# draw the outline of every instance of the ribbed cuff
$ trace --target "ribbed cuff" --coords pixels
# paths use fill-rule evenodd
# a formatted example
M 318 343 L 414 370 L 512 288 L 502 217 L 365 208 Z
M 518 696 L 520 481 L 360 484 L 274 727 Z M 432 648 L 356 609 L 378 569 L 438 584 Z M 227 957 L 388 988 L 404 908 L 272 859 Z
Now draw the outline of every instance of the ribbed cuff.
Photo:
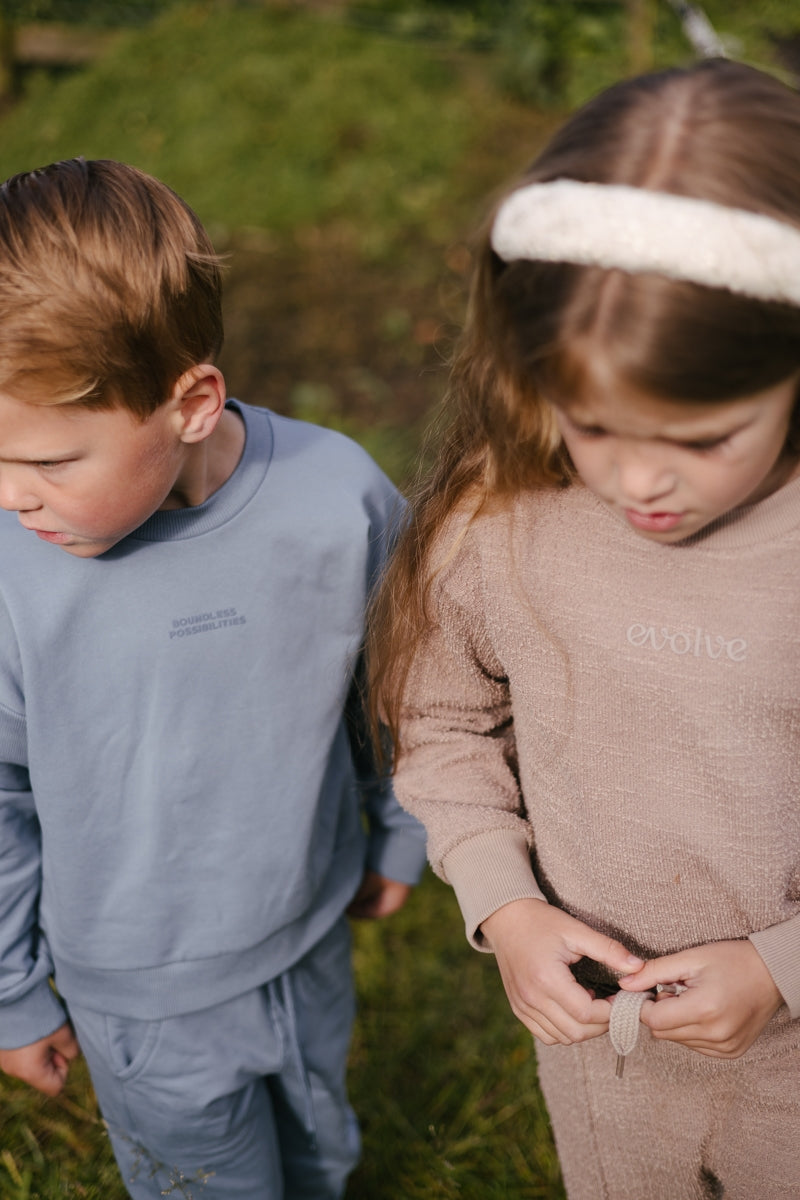
M 545 899 L 533 875 L 529 849 L 524 834 L 511 829 L 502 829 L 475 835 L 456 845 L 444 858 L 442 864 L 447 880 L 454 889 L 465 921 L 466 936 L 472 947 L 490 953 L 480 931 L 480 924 L 495 911 L 507 904 L 520 899 Z
M 410 885 L 417 885 L 427 862 L 425 835 L 424 831 L 420 825 L 418 832 L 412 828 L 407 830 L 398 828 L 371 835 L 368 846 L 367 861 L 368 867 L 389 879 Z
M 31 1044 L 49 1035 L 68 1020 L 65 1009 L 48 980 L 44 980 L 20 999 L 0 1005 L 0 1048 L 5 1049 L 17 1049 Z
M 775 982 L 793 1019 L 800 1016 L 800 916 L 750 935 L 749 938 L 763 959 Z

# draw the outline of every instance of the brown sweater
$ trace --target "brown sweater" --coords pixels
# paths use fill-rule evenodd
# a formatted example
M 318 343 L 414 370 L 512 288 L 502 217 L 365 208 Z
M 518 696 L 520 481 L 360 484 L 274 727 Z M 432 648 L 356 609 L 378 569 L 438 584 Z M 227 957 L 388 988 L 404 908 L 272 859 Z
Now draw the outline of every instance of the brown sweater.
M 399 798 L 427 827 L 432 868 L 455 888 L 473 944 L 480 946 L 479 924 L 497 908 L 515 899 L 541 896 L 648 958 L 717 940 L 750 936 L 769 968 L 793 1018 L 800 1009 L 800 479 L 755 506 L 736 511 L 688 542 L 664 546 L 638 536 L 583 487 L 521 495 L 505 512 L 481 517 L 466 529 L 457 518 L 441 543 L 448 559 L 433 590 L 437 621 L 415 662 L 406 695 L 396 787 Z

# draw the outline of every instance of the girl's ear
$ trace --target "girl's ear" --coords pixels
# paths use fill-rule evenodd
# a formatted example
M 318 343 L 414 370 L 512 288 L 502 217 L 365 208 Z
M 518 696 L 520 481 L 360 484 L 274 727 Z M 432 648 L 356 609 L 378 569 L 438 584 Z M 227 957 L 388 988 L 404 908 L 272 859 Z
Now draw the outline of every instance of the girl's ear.
M 182 375 L 176 383 L 169 401 L 176 417 L 180 439 L 187 444 L 202 442 L 211 435 L 225 410 L 226 390 L 224 378 L 218 368 L 212 364 L 205 363 L 196 365 Z

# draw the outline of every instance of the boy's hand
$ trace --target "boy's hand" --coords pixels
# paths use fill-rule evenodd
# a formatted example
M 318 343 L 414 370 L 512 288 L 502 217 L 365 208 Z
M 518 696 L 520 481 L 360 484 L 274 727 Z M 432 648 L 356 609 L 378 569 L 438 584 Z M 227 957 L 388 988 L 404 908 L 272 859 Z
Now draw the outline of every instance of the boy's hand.
M 411 886 L 387 878 L 372 870 L 367 870 L 356 894 L 347 909 L 347 914 L 351 917 L 360 919 L 385 917 L 399 910 L 405 903 L 412 890 Z
M 676 996 L 662 994 L 654 1001 L 645 1001 L 640 1018 L 656 1039 L 674 1041 L 707 1056 L 736 1059 L 748 1049 L 784 1001 L 760 955 L 751 942 L 742 939 L 709 944 L 649 961 L 638 973 L 620 980 L 620 986 L 627 991 L 649 990 L 658 983 L 681 982 L 687 989 Z
M 66 1081 L 70 1062 L 80 1055 L 80 1048 L 70 1025 L 66 1023 L 51 1034 L 31 1044 L 15 1049 L 0 1050 L 0 1070 L 22 1080 L 48 1096 L 55 1096 L 60 1093 Z
M 495 954 L 512 1011 L 533 1034 L 546 1044 L 571 1044 L 602 1035 L 608 1030 L 611 1006 L 609 1001 L 594 998 L 572 975 L 569 966 L 585 956 L 618 972 L 638 971 L 643 961 L 632 955 L 618 942 L 596 931 L 562 911 L 538 899 L 523 899 L 504 905 L 483 922 L 482 931 Z

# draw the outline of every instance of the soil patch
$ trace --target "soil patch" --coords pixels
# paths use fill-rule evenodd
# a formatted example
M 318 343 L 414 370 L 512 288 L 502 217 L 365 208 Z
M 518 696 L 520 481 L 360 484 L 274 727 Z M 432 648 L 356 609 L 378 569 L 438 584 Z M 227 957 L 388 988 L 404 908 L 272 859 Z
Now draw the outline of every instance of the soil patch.
M 226 343 L 220 360 L 231 394 L 291 416 L 316 396 L 319 413 L 301 414 L 321 418 L 329 414 L 362 423 L 405 428 L 417 427 L 440 396 L 446 380 L 446 362 L 462 321 L 469 256 L 465 246 L 443 249 L 420 244 L 408 249 L 400 266 L 367 263 L 335 238 L 318 236 L 315 245 L 291 249 L 270 246 L 262 236 L 239 234 L 228 245 L 229 263 L 225 289 Z
M 350 229 L 336 227 L 299 232 L 289 245 L 259 230 L 241 231 L 216 244 L 229 261 L 225 292 L 226 342 L 221 361 L 232 394 L 290 415 L 300 406 L 311 419 L 325 419 L 326 412 L 308 412 L 305 400 L 313 389 L 328 412 L 363 424 L 418 431 L 446 387 L 448 361 L 463 321 L 472 256 L 467 241 L 485 209 L 487 196 L 522 169 L 558 122 L 558 114 L 542 114 L 517 104 L 497 102 L 497 115 L 476 142 L 459 179 L 454 181 L 452 211 L 434 223 L 436 234 L 411 236 L 383 262 L 364 261 Z M 440 240 L 442 226 L 453 236 L 451 241 Z

